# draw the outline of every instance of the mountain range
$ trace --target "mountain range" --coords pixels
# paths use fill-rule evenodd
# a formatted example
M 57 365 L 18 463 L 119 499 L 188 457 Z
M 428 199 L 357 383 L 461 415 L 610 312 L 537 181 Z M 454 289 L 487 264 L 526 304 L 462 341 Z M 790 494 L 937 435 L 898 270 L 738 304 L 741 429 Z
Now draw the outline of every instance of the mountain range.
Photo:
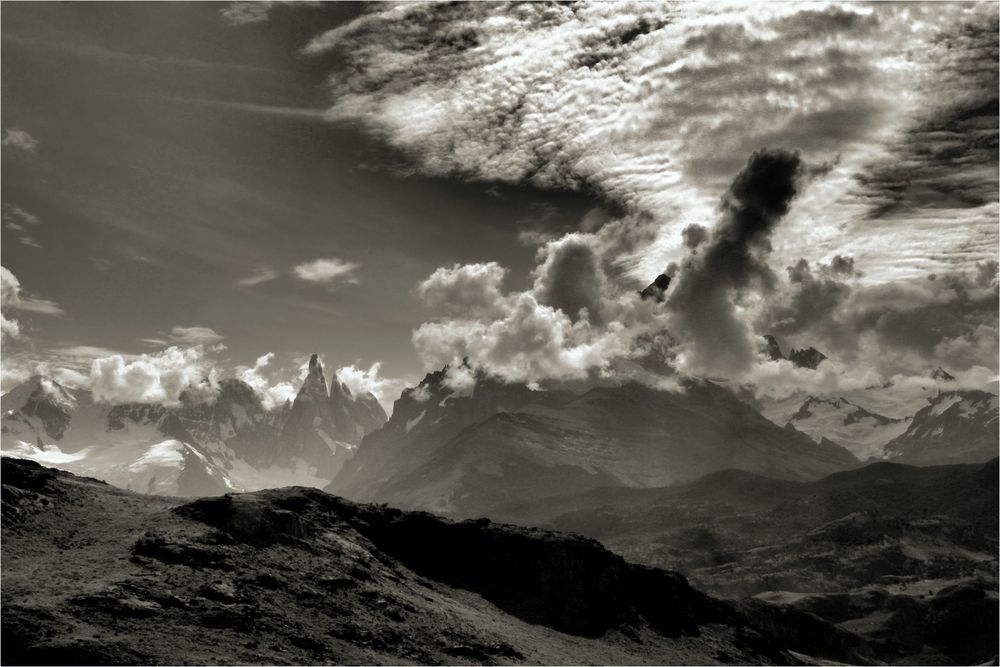
M 105 404 L 96 401 L 88 390 L 71 388 L 37 375 L 2 396 L 2 454 L 22 457 L 147 493 L 196 496 L 296 485 L 321 487 L 355 500 L 381 502 L 458 517 L 483 516 L 515 500 L 530 500 L 606 487 L 662 487 L 730 468 L 782 479 L 805 481 L 859 466 L 861 461 L 885 459 L 922 465 L 986 461 L 997 454 L 997 396 L 955 389 L 930 396 L 928 403 L 910 416 L 888 416 L 862 406 L 858 398 L 805 396 L 770 404 L 708 380 L 681 379 L 675 389 L 658 389 L 636 382 L 549 383 L 539 388 L 502 381 L 468 367 L 459 370 L 475 379 L 470 385 L 454 386 L 449 368 L 430 373 L 417 385 L 403 391 L 389 419 L 373 394 L 356 396 L 336 376 L 328 382 L 316 354 L 312 356 L 296 398 L 268 411 L 251 387 L 239 379 L 223 379 L 209 400 L 193 391 L 182 394 L 177 405 L 146 403 Z M 875 387 L 863 399 L 893 389 Z
M 689 480 L 722 468 L 738 468 L 789 479 L 812 479 L 860 464 L 854 456 L 838 445 L 814 442 L 802 433 L 773 424 L 726 389 L 707 381 L 690 381 L 679 391 L 657 390 L 637 382 L 579 390 L 532 390 L 522 384 L 506 384 L 481 375 L 471 390 L 460 392 L 448 387 L 446 371 L 429 374 L 416 388 L 405 390 L 385 427 L 366 437 L 356 453 L 335 478 L 327 490 L 360 501 L 386 502 L 400 507 L 424 509 L 451 516 L 479 516 L 515 498 L 528 500 L 604 486 L 651 487 Z
M 121 487 L 149 493 L 197 496 L 298 484 L 321 486 L 333 478 L 364 436 L 386 421 L 386 414 L 374 395 L 355 396 L 335 377 L 328 386 L 316 355 L 310 359 L 307 375 L 295 399 L 273 410 L 265 410 L 256 391 L 239 379 L 223 379 L 211 400 L 183 393 L 177 406 L 148 403 L 104 404 L 96 401 L 89 390 L 68 388 L 48 378 L 35 376 L 2 396 L 2 448 L 4 455 L 23 457 L 107 481 Z

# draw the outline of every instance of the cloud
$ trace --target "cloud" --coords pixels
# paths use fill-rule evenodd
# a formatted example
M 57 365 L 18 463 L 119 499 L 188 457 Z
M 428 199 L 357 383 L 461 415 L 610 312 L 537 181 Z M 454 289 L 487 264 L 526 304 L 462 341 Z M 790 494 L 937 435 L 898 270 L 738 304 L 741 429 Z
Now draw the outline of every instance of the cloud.
M 112 268 L 113 264 L 111 261 L 105 258 L 91 257 L 87 259 L 89 259 L 94 266 L 96 270 L 103 273 L 108 271 Z
M 325 258 L 303 263 L 294 267 L 293 271 L 298 278 L 309 282 L 330 283 L 337 281 L 342 281 L 356 283 L 357 279 L 353 275 L 354 271 L 359 268 L 360 264 L 336 258 Z
M 231 2 L 219 11 L 224 23 L 231 26 L 238 26 L 266 22 L 270 17 L 272 10 L 278 6 L 290 7 L 303 6 L 315 7 L 320 6 L 320 2 L 281 0 L 283 1 L 259 0 Z
M 154 345 L 168 345 L 172 343 L 186 345 L 201 345 L 215 343 L 219 343 L 225 337 L 208 327 L 194 326 L 192 327 L 174 326 L 169 333 L 165 334 L 163 338 L 144 338 L 139 340 Z
M 391 415 L 394 401 L 401 395 L 402 391 L 413 384 L 411 380 L 402 378 L 388 378 L 381 375 L 382 362 L 375 362 L 366 369 L 359 366 L 359 362 L 339 368 L 335 371 L 335 376 L 348 387 L 354 396 L 360 396 L 370 393 L 380 402 L 387 413 Z
M 508 271 L 495 262 L 462 265 L 456 264 L 450 268 L 441 267 L 437 269 L 424 281 L 418 285 L 417 293 L 428 306 L 449 315 L 460 315 L 465 314 L 490 316 L 499 313 L 504 309 L 506 300 L 501 291 L 501 285 Z
M 18 128 L 11 127 L 3 129 L 3 137 L 0 141 L 3 147 L 8 147 L 17 149 L 32 153 L 34 153 L 39 142 L 31 135 L 28 132 Z
M 755 152 L 734 180 L 720 205 L 720 220 L 708 239 L 696 245 L 681 266 L 676 286 L 668 296 L 667 304 L 671 312 L 671 331 L 683 341 L 678 363 L 684 371 L 697 374 L 712 373 L 737 378 L 748 371 L 753 363 L 757 345 L 752 330 L 737 309 L 739 300 L 749 291 L 766 292 L 773 288 L 775 278 L 766 260 L 772 249 L 770 239 L 778 223 L 787 212 L 792 199 L 797 193 L 802 166 L 799 154 L 790 151 L 773 150 Z
M 537 383 L 549 379 L 577 379 L 612 373 L 617 362 L 644 353 L 639 340 L 664 326 L 663 312 L 640 300 L 636 290 L 615 285 L 608 280 L 598 254 L 599 240 L 596 236 L 576 235 L 541 248 L 533 288 L 504 294 L 499 287 L 506 270 L 495 264 L 475 264 L 439 269 L 417 289 L 427 304 L 435 306 L 442 317 L 423 324 L 413 332 L 412 341 L 426 369 L 453 368 L 470 368 L 469 372 L 482 371 L 511 382 Z M 571 281 L 591 270 L 599 274 L 593 282 L 577 290 Z M 580 316 L 584 311 L 599 314 L 593 319 Z
M 10 318 L 3 314 L 0 314 L 0 338 L 5 339 L 17 339 L 21 338 L 20 324 L 17 320 Z
M 294 400 L 298 390 L 289 382 L 282 382 L 272 383 L 262 373 L 263 369 L 270 365 L 275 356 L 273 352 L 268 352 L 257 359 L 253 367 L 237 369 L 237 378 L 246 383 L 256 391 L 261 398 L 262 405 L 265 409 L 270 410 L 284 405 L 287 400 Z
M 35 313 L 47 315 L 61 315 L 65 312 L 55 302 L 31 296 L 24 292 L 19 281 L 13 273 L 5 267 L 0 266 L 0 308 L 2 312 L 0 316 L 0 331 L 3 339 L 14 339 L 23 338 L 23 333 L 20 322 L 10 315 L 10 311 L 17 311 Z
M 595 245 L 595 237 L 582 234 L 570 234 L 557 241 L 546 244 L 540 253 L 543 260 L 536 270 L 533 290 L 540 303 L 559 309 L 574 319 L 586 319 L 594 323 L 602 320 L 603 296 L 607 289 L 606 278 L 600 266 L 600 257 Z
M 4 204 L 2 217 L 5 227 L 17 231 L 21 231 L 25 229 L 25 225 L 30 226 L 36 226 L 41 223 L 40 219 L 36 216 L 20 207 L 10 204 Z
M 13 355 L 5 354 L 0 367 L 0 390 L 6 392 L 35 375 L 39 375 L 54 380 L 60 384 L 73 388 L 87 387 L 88 379 L 87 375 L 75 369 L 61 367 L 49 361 L 25 357 L 17 354 Z
M 201 346 L 182 348 L 174 346 L 155 354 L 144 354 L 129 358 L 119 354 L 98 358 L 93 361 L 89 375 L 89 385 L 96 401 L 114 404 L 133 402 L 148 403 L 179 404 L 183 392 L 198 399 L 209 398 L 217 393 L 217 373 L 205 357 L 205 349 Z
M 220 341 L 225 337 L 208 327 L 202 327 L 196 326 L 190 327 L 174 326 L 168 336 L 171 342 L 194 345 L 201 344 L 206 344 Z
M 798 147 L 807 163 L 825 166 L 820 182 L 789 211 L 784 234 L 774 240 L 776 259 L 786 263 L 803 256 L 812 261 L 841 252 L 857 257 L 869 278 L 881 279 L 916 270 L 943 270 L 947 261 L 970 263 L 993 256 L 996 245 L 996 104 L 984 98 L 996 93 L 996 5 L 771 3 L 765 6 L 654 3 L 561 5 L 530 3 L 513 7 L 487 3 L 378 4 L 353 21 L 316 37 L 304 50 L 312 55 L 334 51 L 345 63 L 331 74 L 331 119 L 354 121 L 406 153 L 425 174 L 591 191 L 631 212 L 645 214 L 652 242 L 622 248 L 616 262 L 636 279 L 647 280 L 685 252 L 680 231 L 692 224 L 712 227 L 716 201 L 747 155 L 763 146 Z M 934 198 L 941 219 L 954 221 L 946 237 L 904 217 L 878 216 L 879 237 L 895 241 L 872 244 L 866 234 L 880 198 L 901 191 L 906 210 L 932 215 L 924 204 Z M 931 237 L 938 252 L 924 252 Z M 531 243 L 547 240 L 528 233 Z
M 264 0 L 259 1 L 239 2 L 232 2 L 220 10 L 223 21 L 229 25 L 237 26 L 263 22 L 269 18 L 270 11 L 275 3 Z
M 274 280 L 280 276 L 279 272 L 266 267 L 259 267 L 249 276 L 238 280 L 238 284 L 245 287 L 255 286 L 255 285 Z
M 997 368 L 1000 309 L 995 262 L 983 262 L 970 271 L 928 275 L 918 279 L 871 285 L 832 271 L 837 262 L 814 269 L 803 260 L 788 269 L 789 280 L 759 308 L 755 317 L 757 331 L 774 333 L 800 345 L 812 345 L 847 363 L 877 369 L 887 377 L 901 373 L 923 374 L 938 364 L 958 373 L 977 366 Z
M 28 234 L 27 228 L 39 225 L 41 222 L 38 217 L 19 207 L 11 204 L 4 204 L 2 216 L 4 229 L 16 234 L 20 243 L 28 247 L 41 248 L 42 246 L 32 237 Z

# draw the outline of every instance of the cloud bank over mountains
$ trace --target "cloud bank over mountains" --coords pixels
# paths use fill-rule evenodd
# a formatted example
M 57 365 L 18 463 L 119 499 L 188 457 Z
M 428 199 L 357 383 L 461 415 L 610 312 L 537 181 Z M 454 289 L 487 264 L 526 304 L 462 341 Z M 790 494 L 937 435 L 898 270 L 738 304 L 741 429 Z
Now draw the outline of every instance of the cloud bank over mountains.
M 465 360 L 508 380 L 529 382 L 619 372 L 657 347 L 679 372 L 725 377 L 759 384 L 761 391 L 835 391 L 925 372 L 929 363 L 984 377 L 996 372 L 997 121 L 996 8 L 988 4 L 939 5 L 775 4 L 753 9 L 724 5 L 589 4 L 556 6 L 413 3 L 377 6 L 351 23 L 318 36 L 305 47 L 306 54 L 338 53 L 348 64 L 332 74 L 330 119 L 356 122 L 409 155 L 419 170 L 434 175 L 593 192 L 621 209 L 621 216 L 541 244 L 530 290 L 504 292 L 505 268 L 493 262 L 439 268 L 416 291 L 436 316 L 414 331 L 413 343 L 428 369 Z M 772 332 L 791 344 L 819 346 L 835 357 L 811 372 L 761 355 L 760 335 Z M 668 267 L 676 276 L 664 314 L 636 298 L 634 290 Z

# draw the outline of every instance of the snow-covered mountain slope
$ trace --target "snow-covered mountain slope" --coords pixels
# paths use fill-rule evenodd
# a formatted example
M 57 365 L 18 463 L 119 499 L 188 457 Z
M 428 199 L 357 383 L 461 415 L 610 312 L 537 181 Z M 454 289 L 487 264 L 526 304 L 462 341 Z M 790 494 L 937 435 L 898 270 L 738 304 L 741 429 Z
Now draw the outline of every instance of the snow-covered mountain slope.
M 819 443 L 825 438 L 846 448 L 862 461 L 872 458 L 882 458 L 884 444 L 904 432 L 909 424 L 910 418 L 893 418 L 872 412 L 844 397 L 834 398 L 824 398 L 809 396 L 789 418 L 787 422 Z
M 982 391 L 957 391 L 942 392 L 931 399 L 928 405 L 916 413 L 906 431 L 888 443 L 885 448 L 887 458 L 894 461 L 919 465 L 931 465 L 953 463 L 974 463 L 987 461 L 997 456 L 1000 451 L 1000 443 L 997 395 Z
M 296 401 L 271 411 L 265 410 L 258 395 L 244 382 L 233 379 L 221 380 L 217 394 L 209 401 L 182 394 L 178 406 L 130 403 L 111 406 L 95 402 L 88 390 L 68 388 L 41 376 L 34 377 L 2 396 L 2 454 L 25 458 L 141 492 L 188 496 L 255 490 L 288 485 L 325 486 L 349 457 L 365 432 L 384 423 L 385 414 L 373 396 L 356 398 L 342 393 L 332 405 L 320 364 L 314 358 L 311 370 Z

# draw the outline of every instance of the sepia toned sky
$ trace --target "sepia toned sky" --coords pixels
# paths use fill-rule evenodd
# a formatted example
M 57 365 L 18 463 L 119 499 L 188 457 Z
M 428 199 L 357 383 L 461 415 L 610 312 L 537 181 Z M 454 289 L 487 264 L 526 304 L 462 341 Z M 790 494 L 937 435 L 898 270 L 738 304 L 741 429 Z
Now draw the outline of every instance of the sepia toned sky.
M 180 368 L 257 377 L 263 392 L 296 380 L 300 363 L 312 350 L 387 401 L 427 369 L 466 358 L 508 379 L 528 382 L 610 372 L 649 350 L 639 348 L 661 326 L 673 331 L 678 369 L 816 389 L 870 382 L 874 359 L 880 379 L 944 365 L 957 372 L 996 373 L 997 145 L 997 9 L 995 3 L 526 4 L 123 3 L 5 3 L 2 8 L 4 391 L 40 367 L 79 384 L 95 381 L 94 359 L 120 358 L 121 384 L 136 376 L 147 389 Z M 692 275 L 727 226 L 726 203 L 754 152 L 764 148 L 798 155 L 794 195 L 772 230 L 746 247 L 764 267 L 758 282 L 723 284 L 715 304 L 674 300 L 659 314 L 629 300 L 661 271 Z M 787 345 L 816 345 L 841 362 L 832 381 L 791 377 L 746 355 L 731 365 L 714 362 L 764 332 L 774 332 Z M 696 307 L 738 323 L 713 351 L 689 316 Z

